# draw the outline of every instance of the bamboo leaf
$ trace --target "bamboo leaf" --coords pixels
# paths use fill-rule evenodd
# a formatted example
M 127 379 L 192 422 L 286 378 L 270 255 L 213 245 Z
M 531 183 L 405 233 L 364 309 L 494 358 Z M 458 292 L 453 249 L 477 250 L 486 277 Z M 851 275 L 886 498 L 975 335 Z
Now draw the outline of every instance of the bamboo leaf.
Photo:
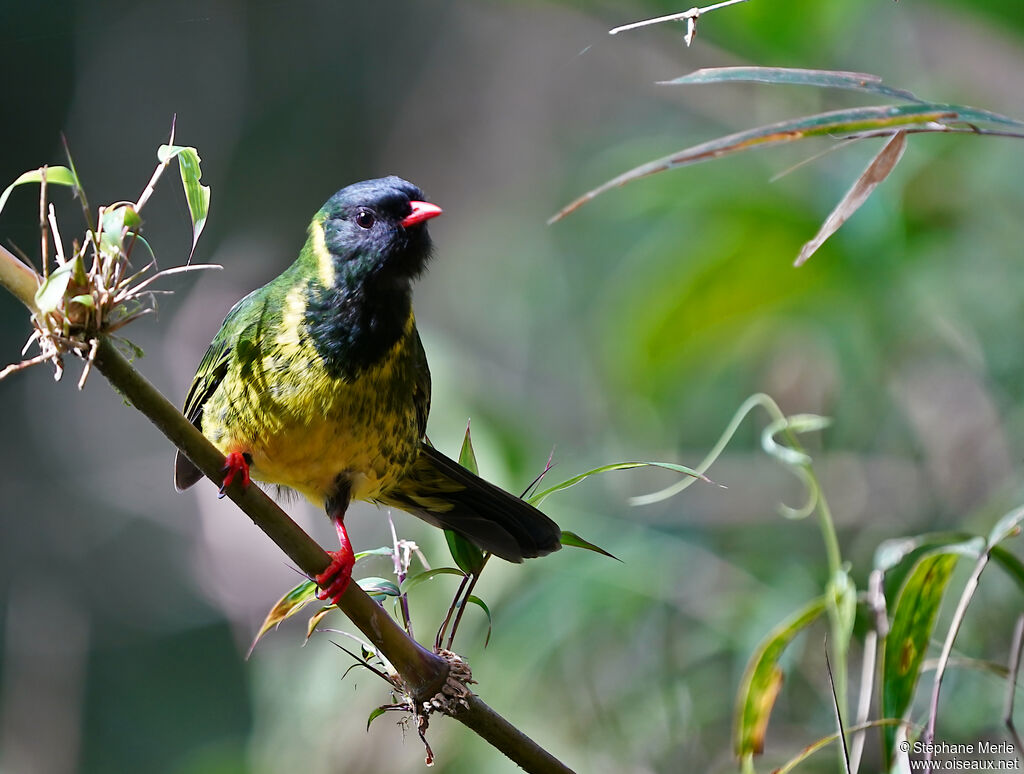
M 323 618 L 334 609 L 337 609 L 335 605 L 329 605 L 324 607 L 312 616 L 310 618 L 307 623 L 306 641 L 308 641 L 316 631 L 317 627 Z
M 734 742 L 736 754 L 741 757 L 762 753 L 768 721 L 783 680 L 783 673 L 778 663 L 785 649 L 796 635 L 816 620 L 826 610 L 826 599 L 820 598 L 811 602 L 781 623 L 761 642 L 748 664 L 741 682 L 737 698 Z
M 692 73 L 672 80 L 659 82 L 664 85 L 693 85 L 735 82 L 752 82 L 787 85 L 802 85 L 860 91 L 915 102 L 923 102 L 909 91 L 883 85 L 880 77 L 872 74 L 843 71 L 833 71 L 810 69 L 763 67 L 718 67 L 700 69 Z
M 451 530 L 445 530 L 445 536 L 452 558 L 460 569 L 467 574 L 479 574 L 487 561 L 483 551 L 476 545 L 460 534 Z M 459 464 L 474 474 L 478 474 L 478 466 L 471 440 L 470 426 L 468 422 L 458 459 Z
M 1001 546 L 993 546 L 990 550 L 990 557 L 1004 569 L 1024 592 L 1024 563 L 1016 556 Z
M 485 639 L 484 647 L 486 648 L 489 642 L 492 632 L 492 618 L 491 613 L 488 607 L 480 598 L 475 595 L 469 595 L 467 599 L 468 602 L 476 605 L 484 611 L 487 619 L 487 633 Z
M 569 531 L 561 531 L 560 541 L 562 546 L 569 546 L 581 548 L 598 553 L 616 560 L 621 561 L 613 554 Z
M 90 308 L 95 308 L 95 301 L 92 295 L 86 294 L 80 294 L 70 298 L 68 302 L 74 302 Z
M 354 561 L 358 561 L 363 558 L 373 555 L 392 556 L 394 552 L 394 548 L 389 546 L 383 546 L 377 548 L 355 553 L 354 557 Z
M 41 314 L 45 314 L 54 311 L 60 307 L 79 261 L 77 257 L 52 271 L 49 276 L 38 288 L 35 295 L 35 304 Z
M 528 498 L 527 502 L 536 507 L 551 495 L 577 485 L 591 476 L 612 471 L 632 469 L 642 467 L 653 467 L 665 469 L 691 476 L 707 482 L 711 482 L 707 477 L 685 466 L 664 462 L 621 462 L 598 467 L 566 480 Z
M 77 187 L 78 181 L 71 170 L 63 166 L 52 166 L 29 171 L 22 174 L 0 194 L 0 211 L 2 211 L 10 195 L 15 187 L 25 184 L 42 182 L 44 171 L 47 185 L 53 184 L 73 187 Z
M 359 580 L 358 585 L 368 594 L 372 596 L 400 596 L 401 593 L 397 585 L 393 582 L 384 578 L 378 577 L 367 577 Z
M 272 607 L 256 635 L 247 654 L 247 658 L 251 655 L 257 643 L 267 632 L 276 627 L 282 622 L 298 613 L 307 604 L 316 599 L 317 584 L 310 580 L 305 580 L 288 592 Z
M 734 133 L 686 148 L 664 157 L 638 166 L 591 190 L 565 207 L 549 219 L 549 224 L 559 220 L 608 190 L 663 171 L 714 159 L 742 151 L 773 146 L 813 137 L 838 135 L 843 136 L 907 128 L 932 131 L 948 131 L 948 124 L 992 123 L 1024 129 L 1024 123 L 987 111 L 965 106 L 936 103 L 915 103 L 902 105 L 890 105 L 848 108 L 805 116 Z
M 479 474 L 477 461 L 471 439 L 470 426 L 468 421 L 458 460 L 459 464 L 475 475 Z
M 100 222 L 100 247 L 106 254 L 117 255 L 122 248 L 122 236 L 126 226 L 130 229 L 137 228 L 141 222 L 141 218 L 131 204 L 122 204 L 104 209 Z
M 1024 517 L 1024 506 L 1009 512 L 1001 518 L 992 529 L 989 534 L 987 542 L 988 547 L 993 547 L 1007 538 L 1020 534 L 1021 529 L 1020 524 Z
M 210 201 L 210 187 L 201 184 L 201 160 L 195 147 L 163 145 L 158 149 L 158 158 L 161 163 L 165 163 L 176 157 L 192 224 L 193 236 L 189 259 L 190 261 L 207 219 Z
M 465 577 L 466 573 L 458 569 L 449 567 L 443 567 L 427 570 L 406 579 L 401 585 L 401 593 L 404 594 L 424 582 L 431 580 L 439 575 L 447 574 Z
M 374 720 L 387 712 L 389 708 L 388 706 L 383 706 L 375 708 L 369 715 L 366 726 L 368 732 L 371 724 Z
M 906 145 L 906 133 L 901 131 L 896 133 L 886 144 L 858 178 L 829 215 L 813 238 L 803 245 L 794 264 L 799 267 L 860 208 L 874 190 L 893 170 L 905 151 Z
M 486 556 L 480 548 L 463 536 L 451 530 L 445 530 L 444 534 L 452 557 L 458 567 L 466 574 L 480 574 L 486 562 Z
M 902 718 L 909 709 L 944 593 L 960 553 L 942 551 L 927 555 L 918 560 L 899 593 L 892 613 L 890 630 L 884 644 L 882 675 L 882 715 L 889 718 Z M 887 766 L 891 758 L 895 741 L 895 731 L 888 727 L 885 731 L 885 755 Z
M 879 545 L 875 552 L 874 567 L 884 572 L 887 596 L 895 597 L 916 565 L 918 560 L 927 555 L 937 553 L 954 553 L 976 560 L 980 550 L 984 547 L 981 539 L 966 532 L 951 531 L 932 533 L 913 537 L 888 540 Z

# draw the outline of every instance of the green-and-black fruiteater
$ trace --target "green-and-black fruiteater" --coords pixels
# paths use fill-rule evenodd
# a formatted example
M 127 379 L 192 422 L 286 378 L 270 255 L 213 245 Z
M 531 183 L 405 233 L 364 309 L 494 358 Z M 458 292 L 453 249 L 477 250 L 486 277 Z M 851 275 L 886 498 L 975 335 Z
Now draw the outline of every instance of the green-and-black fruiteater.
M 276 279 L 242 299 L 231 309 L 201 362 L 185 401 L 184 413 L 226 457 L 224 487 L 239 477 L 247 485 L 250 478 L 293 489 L 325 508 L 337 529 L 341 546 L 327 571 L 316 577 L 323 598 L 337 600 L 349 584 L 354 558 L 343 519 L 350 500 L 366 500 L 408 511 L 434 525 L 460 533 L 486 551 L 513 562 L 558 550 L 561 531 L 553 521 L 525 502 L 474 475 L 424 442 L 430 399 L 430 374 L 411 308 L 412 282 L 424 270 L 432 249 L 425 222 L 442 213 L 413 185 L 395 176 L 352 184 L 332 196 L 312 220 L 307 240 L 297 260 Z M 175 460 L 175 485 L 181 491 L 203 476 L 180 451 Z

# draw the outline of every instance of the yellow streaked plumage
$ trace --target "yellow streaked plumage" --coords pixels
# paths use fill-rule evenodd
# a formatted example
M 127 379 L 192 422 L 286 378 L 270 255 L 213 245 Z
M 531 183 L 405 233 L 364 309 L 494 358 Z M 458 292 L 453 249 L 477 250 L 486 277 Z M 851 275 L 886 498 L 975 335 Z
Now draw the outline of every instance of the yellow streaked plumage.
M 278 277 L 238 302 L 228 314 L 200 364 L 185 402 L 185 413 L 226 457 L 225 487 L 237 474 L 291 489 L 324 506 L 337 527 L 341 548 L 331 565 L 317 580 L 331 599 L 346 589 L 354 560 L 343 519 L 351 499 L 371 500 L 406 510 L 435 525 L 458 532 L 485 549 L 513 562 L 559 549 L 560 532 L 556 524 L 531 506 L 475 476 L 424 442 L 430 399 L 430 375 L 411 309 L 411 282 L 423 271 L 431 249 L 424 222 L 440 213 L 440 207 L 421 201 L 422 193 L 408 182 L 392 177 L 351 185 L 335 194 L 312 220 L 306 242 L 297 260 Z M 180 452 L 175 463 L 175 485 L 181 490 L 193 485 L 203 474 Z

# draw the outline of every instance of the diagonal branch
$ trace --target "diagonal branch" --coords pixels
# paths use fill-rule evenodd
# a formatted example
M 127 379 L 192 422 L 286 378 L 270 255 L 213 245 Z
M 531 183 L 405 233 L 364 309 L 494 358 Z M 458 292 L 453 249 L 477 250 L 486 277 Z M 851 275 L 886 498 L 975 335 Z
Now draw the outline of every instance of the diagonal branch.
M 220 483 L 223 455 L 147 380 L 131 364 L 108 337 L 101 335 L 93 364 L 121 394 L 213 481 Z M 412 697 L 418 701 L 428 700 L 440 691 L 448 676 L 448 663 L 411 639 L 394 620 L 355 583 L 349 586 L 341 600 L 340 608 L 398 671 Z M 312 577 L 326 569 L 330 560 L 325 551 L 258 487 L 252 486 L 244 490 L 233 484 L 226 493 L 261 530 L 265 532 L 304 573 Z M 572 774 L 571 770 L 530 739 L 476 696 L 468 698 L 469 707 L 452 715 L 528 772 L 539 774 Z M 0 245 L 0 284 L 32 311 L 36 311 L 34 297 L 42 278 Z

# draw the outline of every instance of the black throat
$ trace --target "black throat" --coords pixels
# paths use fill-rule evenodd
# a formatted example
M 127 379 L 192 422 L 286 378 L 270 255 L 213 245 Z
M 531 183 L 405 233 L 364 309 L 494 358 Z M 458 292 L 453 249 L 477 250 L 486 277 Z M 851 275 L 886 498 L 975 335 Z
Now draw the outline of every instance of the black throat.
M 341 289 L 313 285 L 307 292 L 305 318 L 307 331 L 330 376 L 351 381 L 384 358 L 402 337 L 411 313 L 411 288 L 408 280 L 396 282 L 384 280 L 365 282 L 357 288 Z

